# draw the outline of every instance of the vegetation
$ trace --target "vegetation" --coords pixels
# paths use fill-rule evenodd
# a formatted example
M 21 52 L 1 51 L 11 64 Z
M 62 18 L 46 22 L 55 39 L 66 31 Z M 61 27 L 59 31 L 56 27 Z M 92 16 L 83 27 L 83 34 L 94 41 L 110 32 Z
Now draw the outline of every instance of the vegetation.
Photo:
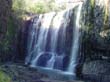
M 86 31 L 87 35 L 92 34 L 90 33 L 94 31 L 92 31 L 94 28 L 94 12 L 95 4 L 95 0 L 91 0 L 87 2 L 89 3 L 88 7 L 89 6 L 86 11 L 82 11 L 86 13 L 83 13 L 86 15 L 84 16 L 88 18 L 83 26 L 83 30 Z
M 108 26 L 109 16 L 109 8 L 108 10 L 109 6 L 108 7 L 109 3 L 108 0 L 105 5 L 104 12 L 104 27 L 107 28 L 108 27 L 107 24 Z
M 24 13 L 25 11 L 25 6 L 26 8 L 25 1 L 23 0 L 13 0 L 13 3 L 12 8 L 14 12 L 16 15 L 20 15 Z
M 91 2 L 91 7 L 94 8 L 95 4 L 95 0 L 91 0 L 90 4 Z
M 11 82 L 11 78 L 2 71 L 0 69 L 0 82 Z
M 16 13 L 18 17 L 22 17 L 28 13 L 28 14 L 31 13 L 29 14 L 34 13 L 38 13 L 36 14 L 44 13 L 52 11 L 58 11 L 64 9 L 65 9 L 65 4 L 63 4 L 60 8 L 56 3 L 55 5 L 55 0 L 50 0 L 48 1 L 42 0 L 35 2 L 31 3 L 33 2 L 30 0 L 13 0 L 13 8 L 12 6 L 14 13 L 15 11 L 15 15 Z
M 93 26 L 94 20 L 94 12 L 95 4 L 95 0 L 91 0 L 90 3 L 91 9 L 90 16 L 91 14 L 90 18 L 90 22 Z

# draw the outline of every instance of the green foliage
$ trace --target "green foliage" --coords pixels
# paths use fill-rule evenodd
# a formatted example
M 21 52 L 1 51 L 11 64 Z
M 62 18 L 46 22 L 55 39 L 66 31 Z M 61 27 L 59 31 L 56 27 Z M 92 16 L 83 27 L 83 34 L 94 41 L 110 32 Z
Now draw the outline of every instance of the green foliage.
M 104 11 L 104 25 L 105 27 L 108 23 L 109 17 L 109 10 L 108 12 L 109 8 L 108 10 L 107 6 L 105 6 Z
M 14 14 L 17 18 L 21 18 L 24 14 L 26 10 L 26 7 L 25 0 L 12 0 L 13 4 L 12 2 L 12 9 Z
M 48 7 L 45 3 L 41 2 L 38 2 L 38 3 L 34 5 L 34 6 L 29 8 L 28 12 L 37 13 L 42 13 L 49 12 L 49 8 Z
M 90 22 L 93 23 L 94 21 L 94 12 L 95 4 L 95 0 L 90 0 L 91 11 L 90 14 L 91 15 L 90 18 Z
M 93 9 L 95 5 L 95 0 L 90 0 L 91 6 Z
M 31 0 L 13 0 L 13 9 L 15 13 L 18 17 L 20 17 L 24 16 L 24 14 L 28 13 L 26 12 L 31 13 L 38 13 L 36 14 L 44 13 L 52 11 L 58 11 L 66 8 L 65 5 L 61 5 L 63 6 L 59 8 L 57 4 L 56 5 L 55 0 L 46 1 L 44 0 L 39 0 L 38 2 L 34 3 L 33 4 Z
M 26 3 L 25 5 L 25 0 L 13 0 L 13 3 L 12 8 L 15 12 L 19 14 L 24 13 L 24 11 L 26 8 L 25 9 Z
M 11 82 L 11 78 L 2 71 L 0 69 L 0 82 Z
M 95 0 L 91 0 L 89 1 L 90 9 L 88 10 L 89 11 L 84 13 L 87 18 L 88 16 L 88 21 L 83 25 L 83 29 L 87 34 L 91 34 L 92 31 L 93 33 L 94 25 L 94 18 L 95 20 L 94 16 L 94 12 L 95 4 Z

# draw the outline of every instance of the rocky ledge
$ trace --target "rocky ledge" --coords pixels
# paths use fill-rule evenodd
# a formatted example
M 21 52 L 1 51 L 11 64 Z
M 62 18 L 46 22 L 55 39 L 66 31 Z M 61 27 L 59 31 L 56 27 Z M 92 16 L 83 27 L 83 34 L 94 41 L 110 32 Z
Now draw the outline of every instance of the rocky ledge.
M 110 82 L 110 62 L 103 60 L 95 60 L 93 61 L 88 62 L 86 63 L 85 61 L 82 71 L 83 75 L 81 76 L 83 76 L 82 80 L 78 81 L 80 80 L 76 81 L 62 81 L 50 79 L 47 75 L 43 74 L 38 72 L 37 69 L 31 68 L 21 64 L 13 63 L 15 64 L 11 63 L 7 63 L 2 65 L 0 65 L 0 74 L 1 72 L 1 71 L 10 77 L 12 81 L 10 82 Z M 7 81 L 2 81 L 5 82 Z
M 83 78 L 87 80 L 89 81 L 87 82 L 110 82 L 110 62 L 109 62 L 105 60 L 94 60 L 96 61 L 91 61 L 84 64 L 82 74 L 83 72 Z
M 83 81 L 62 81 L 50 79 L 47 75 L 43 74 L 38 72 L 37 69 L 31 68 L 24 65 L 19 64 L 7 63 L 9 64 L 4 64 L 0 66 L 0 71 L 4 72 L 4 73 L 10 77 L 12 81 L 10 82 L 85 82 Z M 7 81 L 2 81 L 5 82 Z

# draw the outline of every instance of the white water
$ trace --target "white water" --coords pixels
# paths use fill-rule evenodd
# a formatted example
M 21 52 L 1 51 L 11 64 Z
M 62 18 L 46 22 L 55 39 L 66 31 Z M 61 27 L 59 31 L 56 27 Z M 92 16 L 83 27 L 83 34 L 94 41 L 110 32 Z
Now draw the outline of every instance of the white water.
M 48 60 L 46 67 L 53 69 L 54 67 L 55 58 L 55 54 L 53 54 L 50 60 Z
M 49 14 L 45 14 L 41 20 L 41 25 L 40 29 L 37 43 L 34 45 L 37 45 L 38 46 L 36 50 L 35 54 L 39 54 L 37 55 L 36 56 L 32 61 L 32 64 L 33 66 L 36 65 L 37 61 L 42 54 L 40 53 L 46 50 L 45 49 L 47 40 L 47 37 L 48 33 L 51 23 L 52 20 L 54 15 L 55 15 L 55 13 L 51 13 Z M 48 21 L 47 22 L 47 20 L 48 20 Z
M 66 73 L 75 74 L 75 68 L 77 64 L 78 53 L 80 42 L 79 43 L 80 33 L 80 23 L 79 25 L 81 11 L 82 5 L 82 3 L 81 3 L 79 4 L 78 5 L 76 12 L 77 10 L 77 12 L 74 19 L 75 23 L 76 24 L 71 27 L 75 28 L 73 30 L 73 41 L 72 45 L 71 54 L 66 54 L 65 48 L 66 46 L 66 38 L 67 40 L 66 32 L 67 28 L 71 28 L 67 26 L 69 25 L 72 18 L 70 18 L 73 13 L 73 10 L 66 10 L 58 13 L 52 12 L 54 13 L 49 13 L 42 15 L 40 15 L 36 18 L 34 18 L 33 23 L 31 26 L 30 32 L 28 38 L 29 36 L 28 41 L 27 54 L 28 56 L 26 58 L 26 64 L 30 63 L 30 66 L 34 67 L 38 67 L 39 64 L 38 63 L 40 62 L 41 67 L 50 69 L 54 70 L 56 68 L 60 70 L 62 70 L 64 64 L 64 57 L 68 56 L 70 57 L 69 62 L 68 68 L 67 66 L 65 72 Z M 60 54 L 58 53 L 57 48 L 59 44 L 60 46 Z M 60 66 L 62 67 L 57 67 Z M 61 30 L 61 34 L 60 32 Z M 59 43 L 60 41 L 60 45 Z
M 76 23 L 75 28 L 73 34 L 74 35 L 73 38 L 73 42 L 72 46 L 73 44 L 71 52 L 70 63 L 68 68 L 68 72 L 73 72 L 74 74 L 76 70 L 75 66 L 76 68 L 77 63 L 78 51 L 79 47 L 80 43 L 79 45 L 80 33 L 80 24 L 79 24 L 81 12 L 82 4 L 81 2 L 80 4 L 77 11 L 76 20 L 75 25 Z

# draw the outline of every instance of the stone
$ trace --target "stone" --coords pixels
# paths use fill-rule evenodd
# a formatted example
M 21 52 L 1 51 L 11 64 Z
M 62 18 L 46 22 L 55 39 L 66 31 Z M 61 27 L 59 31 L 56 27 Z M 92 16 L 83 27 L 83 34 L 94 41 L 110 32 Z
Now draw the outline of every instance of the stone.
M 92 61 L 84 63 L 83 70 L 82 71 L 84 79 L 94 80 L 92 81 L 96 82 L 109 82 L 110 80 L 110 62 L 103 60 L 104 61 L 100 60 L 95 60 L 93 61 Z
M 82 21 L 84 22 L 81 22 L 82 26 L 83 37 L 82 40 L 82 46 L 84 49 L 82 53 L 84 53 L 85 57 L 85 59 L 91 60 L 94 59 L 101 59 L 102 56 L 105 56 L 110 57 L 110 30 L 110 23 L 109 25 L 110 21 L 110 11 L 109 6 L 106 6 L 109 4 L 109 0 L 108 0 L 107 4 L 104 0 L 84 0 L 84 2 L 82 10 Z M 107 12 L 108 14 L 105 13 Z

